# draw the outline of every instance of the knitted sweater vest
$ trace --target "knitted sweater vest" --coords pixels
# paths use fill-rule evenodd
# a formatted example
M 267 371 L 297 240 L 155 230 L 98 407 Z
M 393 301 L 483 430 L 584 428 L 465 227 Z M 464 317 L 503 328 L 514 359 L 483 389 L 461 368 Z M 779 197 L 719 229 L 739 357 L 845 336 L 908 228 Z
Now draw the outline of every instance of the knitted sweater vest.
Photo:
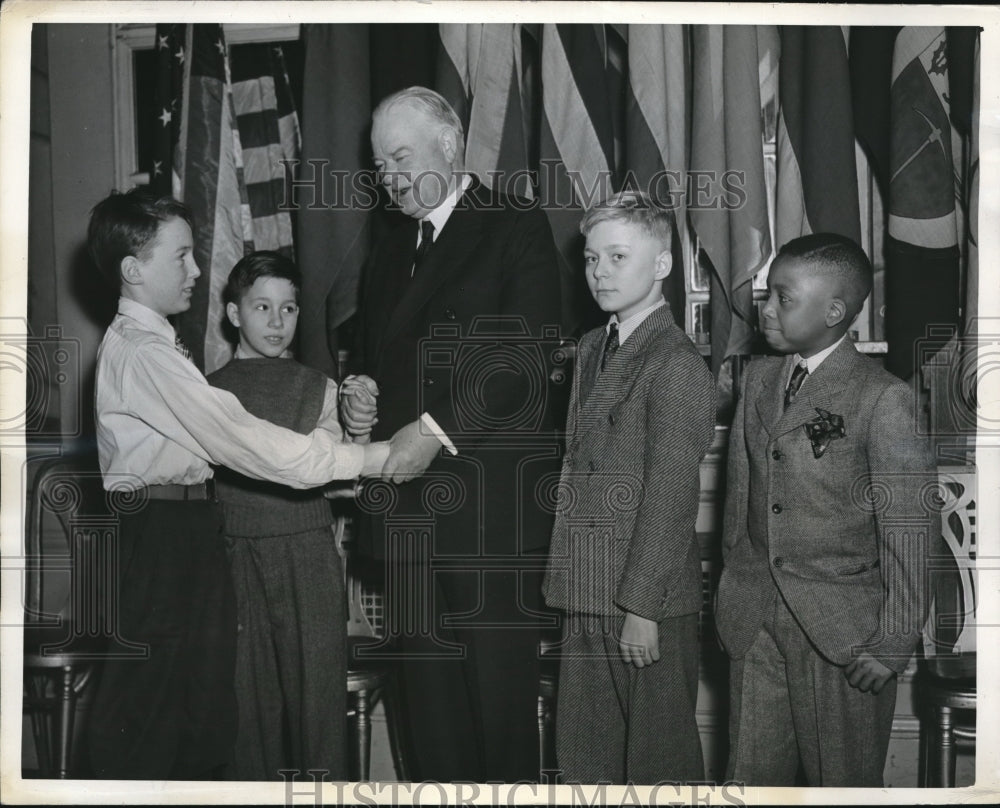
M 235 359 L 207 377 L 210 384 L 233 393 L 250 414 L 302 434 L 308 434 L 315 428 L 322 410 L 327 377 L 290 359 Z M 224 509 L 226 535 L 244 537 L 260 537 L 295 534 L 329 526 L 332 520 L 329 504 L 318 489 L 298 490 L 274 483 L 252 479 L 229 469 L 219 468 L 216 473 L 218 497 Z

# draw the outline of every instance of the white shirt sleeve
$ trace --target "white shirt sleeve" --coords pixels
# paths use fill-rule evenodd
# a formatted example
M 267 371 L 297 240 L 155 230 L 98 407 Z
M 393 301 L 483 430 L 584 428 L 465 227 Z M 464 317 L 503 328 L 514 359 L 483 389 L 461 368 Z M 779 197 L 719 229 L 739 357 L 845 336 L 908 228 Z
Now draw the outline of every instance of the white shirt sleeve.
M 341 437 L 325 429 L 316 429 L 308 435 L 301 435 L 249 414 L 232 393 L 211 386 L 192 364 L 167 344 L 149 340 L 142 347 L 141 356 L 133 350 L 127 361 L 123 380 L 134 408 L 132 414 L 162 434 L 208 462 L 226 466 L 250 477 L 281 483 L 294 488 L 307 488 L 322 485 L 334 479 L 350 479 L 359 476 L 364 465 L 365 447 L 341 442 Z M 133 404 L 142 401 L 140 408 Z
M 452 442 L 429 413 L 425 412 L 421 415 L 421 420 L 431 433 L 440 440 L 450 454 L 457 455 L 458 453 L 457 449 Z

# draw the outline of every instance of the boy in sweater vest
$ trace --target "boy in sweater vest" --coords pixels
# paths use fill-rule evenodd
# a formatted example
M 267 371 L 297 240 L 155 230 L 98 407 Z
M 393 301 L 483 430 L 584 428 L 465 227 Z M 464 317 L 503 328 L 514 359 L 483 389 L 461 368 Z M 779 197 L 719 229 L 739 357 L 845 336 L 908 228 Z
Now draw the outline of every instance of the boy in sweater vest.
M 225 515 L 226 539 L 237 603 L 236 690 L 239 717 L 233 778 L 240 780 L 281 780 L 280 769 L 324 769 L 334 781 L 346 779 L 346 615 L 342 564 L 331 527 L 330 506 L 319 489 L 300 491 L 221 470 L 218 479 L 218 493 Z M 323 374 L 291 359 L 288 350 L 296 331 L 301 277 L 293 261 L 276 252 L 258 251 L 241 259 L 231 272 L 223 294 L 228 320 L 240 333 L 234 360 L 208 377 L 211 385 L 233 392 L 249 413 L 303 434 L 322 428 L 344 439 L 337 417 L 337 385 Z

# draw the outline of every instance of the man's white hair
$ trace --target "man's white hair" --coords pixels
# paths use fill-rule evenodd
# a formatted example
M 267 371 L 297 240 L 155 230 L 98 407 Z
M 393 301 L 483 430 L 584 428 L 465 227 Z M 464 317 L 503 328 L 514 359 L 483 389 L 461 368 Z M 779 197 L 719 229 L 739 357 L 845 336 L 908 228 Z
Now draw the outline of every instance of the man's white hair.
M 456 136 L 459 158 L 463 157 L 465 148 L 464 129 L 460 119 L 446 99 L 438 93 L 428 88 L 420 86 L 413 86 L 393 93 L 381 100 L 373 112 L 373 120 L 377 119 L 395 105 L 402 102 L 408 102 L 427 113 L 434 120 L 452 129 Z

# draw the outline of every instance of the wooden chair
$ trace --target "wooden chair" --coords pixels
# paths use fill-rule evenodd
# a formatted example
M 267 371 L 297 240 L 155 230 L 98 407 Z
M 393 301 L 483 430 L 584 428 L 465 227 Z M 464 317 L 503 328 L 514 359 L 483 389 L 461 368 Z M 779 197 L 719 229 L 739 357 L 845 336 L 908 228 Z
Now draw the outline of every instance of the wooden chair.
M 942 534 L 952 557 L 945 568 L 931 570 L 934 600 L 925 635 L 924 657 L 920 662 L 916 681 L 918 703 L 925 712 L 921 734 L 921 786 L 953 787 L 955 782 L 955 753 L 958 746 L 975 748 L 976 734 L 976 645 L 975 626 L 976 600 L 976 468 L 972 466 L 940 467 L 939 477 L 944 500 L 942 515 Z
M 543 634 L 539 642 L 540 677 L 537 709 L 538 713 L 540 782 L 544 781 L 544 772 L 552 771 L 556 768 L 554 730 L 555 712 L 558 689 L 558 680 L 559 662 L 555 652 L 559 641 L 559 635 L 548 636 Z
M 95 661 L 99 660 L 107 643 L 107 625 L 115 616 L 101 611 L 99 596 L 104 576 L 113 574 L 113 547 L 117 523 L 115 496 L 104 493 L 95 452 L 85 452 L 28 462 L 36 467 L 32 478 L 25 534 L 25 619 L 23 668 L 24 684 L 24 710 L 30 715 L 40 777 L 68 778 L 74 771 L 73 738 L 78 700 L 92 678 Z M 53 584 L 59 572 L 68 577 L 67 595 L 56 612 L 44 612 L 46 587 Z M 59 552 L 52 552 L 44 538 L 56 535 L 62 544 Z

